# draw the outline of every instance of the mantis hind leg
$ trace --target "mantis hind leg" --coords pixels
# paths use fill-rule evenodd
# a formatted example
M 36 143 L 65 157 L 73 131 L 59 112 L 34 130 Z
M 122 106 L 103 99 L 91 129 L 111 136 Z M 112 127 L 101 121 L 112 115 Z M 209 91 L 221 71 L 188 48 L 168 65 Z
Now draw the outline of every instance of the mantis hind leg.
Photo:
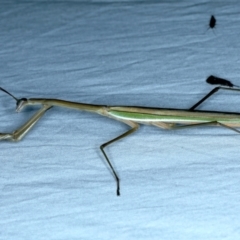
M 217 121 L 212 121 L 210 122 L 198 123 L 194 124 L 184 125 L 179 125 L 172 123 L 163 123 L 165 124 L 160 123 L 152 124 L 155 126 L 166 129 L 181 129 L 195 127 L 210 125 L 213 126 L 213 125 L 218 126 L 220 126 L 231 130 L 236 132 L 240 134 L 240 131 L 237 129 L 230 126 L 224 124 Z
M 127 136 L 128 136 L 134 132 L 139 128 L 139 125 L 137 123 L 130 121 L 121 121 L 124 123 L 130 126 L 131 128 L 131 129 L 117 137 L 101 145 L 100 148 L 111 170 L 115 178 L 117 185 L 117 191 L 116 189 L 117 196 L 120 196 L 120 180 L 109 159 L 105 151 L 104 150 L 105 147 Z
M 220 87 L 222 86 L 218 87 L 217 87 L 210 91 L 208 94 L 195 104 L 188 110 L 193 111 L 198 107 L 198 106 L 211 96 L 219 90 L 221 89 L 225 90 L 236 91 L 240 91 L 240 89 L 225 87 Z

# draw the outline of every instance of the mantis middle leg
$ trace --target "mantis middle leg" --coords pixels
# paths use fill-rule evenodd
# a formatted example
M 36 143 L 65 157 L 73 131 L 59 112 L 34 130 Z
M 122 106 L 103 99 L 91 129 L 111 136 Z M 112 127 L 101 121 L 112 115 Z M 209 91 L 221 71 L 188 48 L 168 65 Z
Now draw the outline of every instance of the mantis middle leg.
M 137 123 L 130 121 L 121 121 L 124 123 L 130 126 L 131 128 L 131 129 L 117 137 L 101 145 L 100 148 L 107 162 L 111 169 L 116 181 L 117 185 L 117 196 L 120 196 L 120 180 L 111 163 L 107 155 L 104 150 L 104 148 L 112 143 L 117 141 L 131 134 L 136 131 L 139 127 L 138 123 Z

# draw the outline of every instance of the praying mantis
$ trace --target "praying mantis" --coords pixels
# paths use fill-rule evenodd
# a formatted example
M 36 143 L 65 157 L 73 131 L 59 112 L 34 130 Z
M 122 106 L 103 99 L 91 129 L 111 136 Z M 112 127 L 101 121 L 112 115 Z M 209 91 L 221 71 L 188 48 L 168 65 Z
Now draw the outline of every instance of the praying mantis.
M 109 106 L 88 104 L 57 99 L 37 98 L 21 98 L 19 99 L 4 89 L 0 87 L 0 90 L 11 96 L 16 102 L 16 111 L 19 112 L 29 106 L 36 105 L 40 105 L 41 107 L 26 123 L 12 133 L 0 133 L 0 140 L 7 140 L 18 141 L 22 139 L 44 115 L 47 111 L 53 107 L 62 107 L 94 113 L 110 118 L 128 125 L 130 129 L 111 140 L 101 145 L 100 149 L 116 181 L 116 192 L 117 196 L 120 196 L 120 180 L 115 170 L 104 149 L 109 145 L 132 134 L 138 130 L 140 124 L 146 124 L 165 129 L 181 129 L 191 127 L 214 125 L 224 127 L 234 131 L 240 133 L 235 127 L 240 127 L 240 113 L 230 112 L 204 111 L 196 110 L 198 106 L 215 93 L 220 90 L 235 91 L 240 91 L 240 89 L 226 80 L 220 79 L 218 83 L 218 78 L 214 77 L 214 84 L 221 84 L 227 86 L 220 86 L 216 87 L 212 90 L 198 102 L 188 109 L 177 109 L 155 108 L 128 106 Z

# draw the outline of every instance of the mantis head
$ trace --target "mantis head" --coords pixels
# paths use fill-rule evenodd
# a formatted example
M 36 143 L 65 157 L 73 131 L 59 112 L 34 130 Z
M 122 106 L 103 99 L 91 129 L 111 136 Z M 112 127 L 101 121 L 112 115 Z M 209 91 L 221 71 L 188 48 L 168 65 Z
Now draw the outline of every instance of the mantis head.
M 16 105 L 16 111 L 19 112 L 27 105 L 28 99 L 26 98 L 20 98 L 22 99 L 18 99 Z
M 0 87 L 0 90 L 6 93 L 13 98 L 16 102 L 16 111 L 19 112 L 23 109 L 23 107 L 27 104 L 28 100 L 27 98 L 23 98 L 19 99 L 17 98 L 6 90 Z

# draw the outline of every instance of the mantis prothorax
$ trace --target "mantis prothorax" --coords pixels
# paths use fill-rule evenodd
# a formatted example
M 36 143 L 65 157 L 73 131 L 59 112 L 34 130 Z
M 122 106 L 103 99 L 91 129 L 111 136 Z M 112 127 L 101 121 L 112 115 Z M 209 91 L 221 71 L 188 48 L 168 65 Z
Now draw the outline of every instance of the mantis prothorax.
M 196 110 L 197 107 L 220 89 L 231 91 L 240 91 L 240 88 L 234 88 L 222 86 L 219 86 L 210 91 L 207 95 L 191 107 L 188 109 L 177 109 L 155 108 L 140 107 L 118 106 L 112 106 L 96 105 L 74 102 L 58 99 L 28 98 L 30 99 L 24 98 L 18 99 L 3 88 L 0 89 L 16 100 L 16 111 L 19 112 L 24 108 L 33 105 L 41 105 L 41 108 L 24 124 L 18 129 L 12 133 L 0 133 L 0 140 L 8 140 L 17 141 L 21 140 L 40 119 L 44 115 L 46 111 L 55 106 L 90 112 L 102 115 L 124 123 L 130 127 L 130 129 L 113 139 L 101 145 L 100 148 L 104 156 L 106 161 L 110 168 L 116 181 L 117 187 L 116 191 L 118 196 L 120 195 L 120 180 L 107 155 L 105 151 L 105 147 L 133 133 L 139 128 L 139 124 L 146 124 L 165 129 L 178 129 L 201 126 L 215 125 L 227 128 L 236 132 L 240 133 L 235 127 L 240 127 L 240 113 L 230 112 L 226 112 L 206 111 Z M 215 85 L 218 82 L 214 82 Z

